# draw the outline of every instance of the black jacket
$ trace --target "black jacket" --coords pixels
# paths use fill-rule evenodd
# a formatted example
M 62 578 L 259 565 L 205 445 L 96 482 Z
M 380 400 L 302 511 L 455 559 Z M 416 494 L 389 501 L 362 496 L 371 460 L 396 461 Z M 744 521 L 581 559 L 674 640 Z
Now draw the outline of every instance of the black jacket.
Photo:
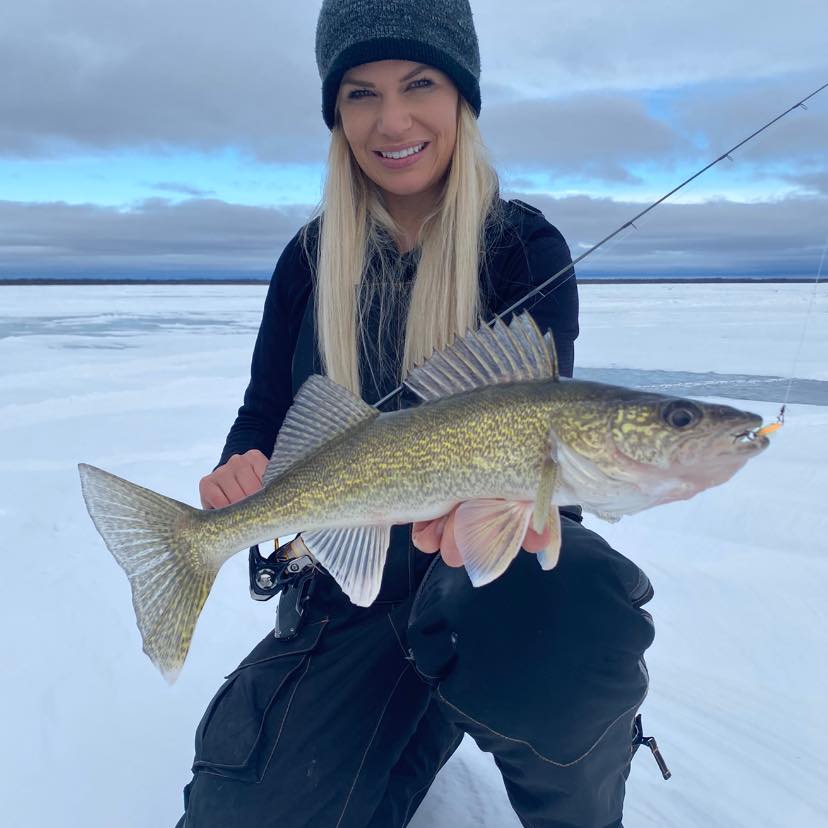
M 265 302 L 263 316 L 252 359 L 250 381 L 241 407 L 227 437 L 218 465 L 224 464 L 231 456 L 255 448 L 270 457 L 276 436 L 298 388 L 311 373 L 318 372 L 320 363 L 313 339 L 313 305 L 311 268 L 297 234 L 286 246 L 276 265 Z M 506 217 L 502 231 L 487 233 L 487 259 L 482 268 L 480 283 L 488 318 L 504 310 L 535 286 L 546 280 L 571 262 L 570 251 L 560 232 L 534 207 L 519 201 L 500 201 Z M 542 330 L 552 329 L 557 347 L 561 374 L 571 377 L 574 360 L 574 341 L 578 334 L 578 297 L 574 270 L 570 271 L 525 304 Z M 396 387 L 396 376 L 375 377 L 364 369 L 363 397 L 373 403 Z M 412 278 L 416 270 L 414 256 L 410 253 L 402 256 L 403 278 Z M 364 368 L 371 362 L 371 354 L 364 350 L 360 357 Z M 394 347 L 387 338 L 385 347 Z

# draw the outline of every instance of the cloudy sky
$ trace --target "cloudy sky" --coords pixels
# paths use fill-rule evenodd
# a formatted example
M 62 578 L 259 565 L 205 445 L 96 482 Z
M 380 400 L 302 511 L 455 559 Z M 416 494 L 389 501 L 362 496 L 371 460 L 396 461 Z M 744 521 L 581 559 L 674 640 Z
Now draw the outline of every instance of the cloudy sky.
M 240 0 L 234 3 L 185 0 L 9 0 L 0 21 L 0 248 L 0 278 L 33 275 L 240 275 L 267 278 L 284 243 L 294 234 L 319 197 L 329 132 L 321 119 L 320 83 L 314 59 L 314 33 L 320 0 Z M 506 194 L 536 204 L 563 232 L 576 256 L 713 158 L 828 81 L 828 2 L 820 0 L 626 0 L 472 0 L 482 57 L 482 130 Z M 692 184 L 578 268 L 583 274 L 765 274 L 815 276 L 828 234 L 828 88 Z

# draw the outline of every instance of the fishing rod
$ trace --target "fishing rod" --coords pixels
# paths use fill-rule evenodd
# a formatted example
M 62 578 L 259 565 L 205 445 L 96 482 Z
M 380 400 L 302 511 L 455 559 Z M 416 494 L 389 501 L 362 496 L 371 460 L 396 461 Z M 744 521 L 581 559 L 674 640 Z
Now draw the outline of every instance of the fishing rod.
M 715 165 L 727 158 L 732 161 L 731 154 L 749 142 L 765 130 L 797 108 L 807 109 L 804 103 L 828 87 L 826 83 L 769 121 L 672 189 L 572 261 L 552 276 L 532 289 L 506 309 L 495 316 L 486 325 L 491 326 L 498 320 L 510 313 L 565 274 L 570 273 L 555 288 L 559 288 L 574 276 L 574 266 L 583 260 L 630 226 L 637 230 L 635 223 L 644 216 Z M 398 395 L 405 388 L 403 383 L 373 405 L 378 408 Z
M 278 593 L 279 601 L 275 623 L 274 634 L 277 639 L 285 641 L 295 638 L 304 622 L 306 609 L 313 595 L 317 565 L 314 557 L 298 536 L 279 547 L 277 538 L 274 551 L 265 557 L 257 544 L 249 548 L 248 571 L 250 596 L 257 601 L 267 601 Z M 567 282 L 574 274 L 573 267 L 629 227 L 635 228 L 635 222 L 654 209 L 688 184 L 794 110 L 800 107 L 807 109 L 805 102 L 828 87 L 826 83 L 748 136 L 647 207 L 549 278 L 531 290 L 491 320 L 489 326 L 540 293 L 546 287 L 568 273 L 553 290 Z M 639 716 L 636 720 L 635 740 L 637 744 L 647 744 L 655 757 L 664 778 L 668 779 L 671 775 L 652 737 L 644 737 Z M 784 422 L 785 404 L 783 403 L 776 422 L 740 435 L 750 441 L 762 438 L 780 428 Z M 405 387 L 401 384 L 374 405 L 378 408 L 401 392 Z M 821 275 L 826 252 L 824 248 L 817 281 Z M 803 329 L 800 351 L 804 339 Z
M 261 553 L 258 544 L 250 547 L 248 560 L 250 593 L 255 600 L 266 601 L 280 592 L 279 604 L 274 634 L 281 640 L 288 640 L 295 637 L 303 622 L 305 609 L 311 597 L 314 583 L 315 561 L 301 541 L 300 535 L 265 556 Z M 537 294 L 565 274 L 570 272 L 555 288 L 562 286 L 574 275 L 573 267 L 629 227 L 635 228 L 635 222 L 715 165 L 743 146 L 773 124 L 799 107 L 806 109 L 805 102 L 828 87 L 826 83 L 748 136 L 674 188 L 522 297 L 487 323 L 490 326 Z M 776 422 L 745 435 L 746 439 L 756 439 L 778 429 L 784 421 L 784 404 Z M 405 388 L 402 384 L 374 404 L 378 408 L 397 395 Z

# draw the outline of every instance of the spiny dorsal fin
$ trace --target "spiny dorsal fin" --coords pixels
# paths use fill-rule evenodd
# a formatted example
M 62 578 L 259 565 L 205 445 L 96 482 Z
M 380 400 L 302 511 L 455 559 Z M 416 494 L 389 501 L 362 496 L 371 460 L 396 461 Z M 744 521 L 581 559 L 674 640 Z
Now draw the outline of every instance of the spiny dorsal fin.
M 311 375 L 299 389 L 280 429 L 271 460 L 262 478 L 263 487 L 297 461 L 308 456 L 330 440 L 379 415 L 378 410 L 352 394 L 348 389 L 321 375 Z
M 557 359 L 551 331 L 544 338 L 529 312 L 514 317 L 509 326 L 498 319 L 492 329 L 486 325 L 457 339 L 443 350 L 437 351 L 423 364 L 412 368 L 405 380 L 405 384 L 425 401 L 431 401 L 488 385 L 536 379 L 558 379 Z

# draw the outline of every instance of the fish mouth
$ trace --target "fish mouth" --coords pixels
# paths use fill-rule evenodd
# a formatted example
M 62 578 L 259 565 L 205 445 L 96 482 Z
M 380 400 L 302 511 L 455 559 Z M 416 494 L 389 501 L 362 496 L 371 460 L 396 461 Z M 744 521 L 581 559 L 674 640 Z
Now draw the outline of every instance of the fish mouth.
M 743 412 L 743 416 L 738 419 L 738 428 L 732 428 L 728 435 L 731 447 L 739 454 L 762 451 L 769 446 L 770 442 L 767 435 L 780 426 L 763 425 L 762 416 L 748 412 Z
M 764 450 L 770 443 L 769 438 L 763 433 L 762 420 L 758 416 L 753 423 L 751 428 L 744 428 L 731 434 L 733 443 L 754 450 Z
M 751 430 L 742 432 L 734 436 L 734 442 L 749 449 L 758 450 L 763 450 L 769 446 L 770 442 L 769 438 L 765 435 L 759 434 L 757 430 Z

